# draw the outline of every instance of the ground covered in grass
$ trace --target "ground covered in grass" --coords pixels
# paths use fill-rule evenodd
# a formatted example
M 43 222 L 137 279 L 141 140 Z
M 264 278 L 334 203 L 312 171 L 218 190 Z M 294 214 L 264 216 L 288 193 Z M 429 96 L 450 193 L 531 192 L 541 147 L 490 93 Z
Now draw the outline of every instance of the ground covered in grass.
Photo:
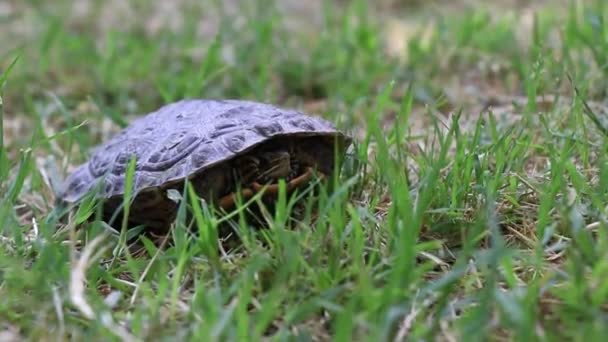
M 608 6 L 602 1 L 374 1 L 226 1 L 126 2 L 61 0 L 52 2 L 0 2 L 0 83 L 2 126 L 0 141 L 0 340 L 264 340 L 600 340 L 608 334 L 608 161 L 607 146 Z M 62 180 L 98 144 L 139 115 L 185 97 L 253 99 L 293 107 L 330 119 L 356 139 L 345 161 L 341 177 L 332 192 L 319 192 L 295 221 L 290 202 L 282 199 L 268 219 L 268 229 L 256 231 L 237 218 L 234 233 L 243 241 L 226 245 L 214 235 L 223 219 L 192 200 L 192 206 L 202 210 L 195 224 L 202 234 L 188 234 L 181 220 L 166 237 L 141 237 L 135 246 L 125 244 L 125 237 L 95 218 L 96 202 L 88 201 L 66 220 L 59 220 L 54 200 Z

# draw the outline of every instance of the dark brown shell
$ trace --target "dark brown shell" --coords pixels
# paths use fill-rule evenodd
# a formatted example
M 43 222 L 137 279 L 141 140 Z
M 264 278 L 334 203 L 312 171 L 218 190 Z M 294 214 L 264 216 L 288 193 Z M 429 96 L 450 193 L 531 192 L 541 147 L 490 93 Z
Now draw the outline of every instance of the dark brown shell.
M 99 182 L 103 182 L 99 195 L 107 198 L 123 194 L 126 168 L 132 156 L 136 156 L 136 170 L 134 178 L 134 191 L 138 192 L 144 189 L 164 186 L 203 171 L 211 166 L 241 154 L 272 137 L 285 136 L 337 136 L 349 142 L 349 137 L 336 130 L 335 126 L 328 121 L 294 110 L 279 108 L 268 104 L 237 100 L 183 100 L 165 106 L 135 121 L 94 151 L 89 161 L 79 166 L 67 179 L 60 197 L 67 202 L 77 201 Z

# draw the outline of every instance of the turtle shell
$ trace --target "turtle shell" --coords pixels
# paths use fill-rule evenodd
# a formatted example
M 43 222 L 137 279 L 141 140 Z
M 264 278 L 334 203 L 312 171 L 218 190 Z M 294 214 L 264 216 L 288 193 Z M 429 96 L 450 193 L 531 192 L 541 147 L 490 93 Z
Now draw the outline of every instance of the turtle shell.
M 337 130 L 333 124 L 321 118 L 310 116 L 296 110 L 280 108 L 269 104 L 238 100 L 184 100 L 163 106 L 156 111 L 134 121 L 107 142 L 95 149 L 89 160 L 75 169 L 67 178 L 60 196 L 65 202 L 76 202 L 101 181 L 99 196 L 107 198 L 123 195 L 125 188 L 125 174 L 130 160 L 134 155 L 136 159 L 133 190 L 136 193 L 149 188 L 167 186 L 203 171 L 212 166 L 240 155 L 271 138 L 283 136 L 331 136 L 341 139 L 348 144 L 351 139 Z

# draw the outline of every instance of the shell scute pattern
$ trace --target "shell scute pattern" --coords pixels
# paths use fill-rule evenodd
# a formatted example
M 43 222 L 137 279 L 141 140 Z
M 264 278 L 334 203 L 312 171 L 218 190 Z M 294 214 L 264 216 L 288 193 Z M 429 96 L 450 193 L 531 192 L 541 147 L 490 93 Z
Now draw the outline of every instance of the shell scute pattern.
M 268 116 L 273 119 L 283 118 L 284 119 L 291 117 L 294 114 L 290 111 L 281 111 L 276 108 L 273 108 L 273 109 L 269 111 L 269 115 Z
M 100 177 L 106 174 L 110 169 L 112 165 L 113 160 L 106 155 L 99 153 L 94 155 L 88 163 L 88 167 L 91 174 L 95 177 Z
M 129 146 L 129 140 L 125 132 L 120 132 L 112 142 L 96 149 L 88 164 L 91 174 L 97 178 L 102 177 L 113 171 L 115 160 L 125 146 Z
M 105 184 L 108 188 L 105 189 L 106 193 L 110 193 L 115 189 L 123 189 L 125 186 L 125 178 L 123 177 L 117 177 L 114 176 L 106 178 L 106 184 Z M 141 177 L 136 177 L 139 178 Z
M 136 170 L 141 170 L 146 158 L 146 156 L 155 143 L 153 139 L 141 137 L 142 138 L 133 138 L 123 141 L 119 149 L 116 154 L 115 159 L 111 162 L 113 162 L 112 174 L 119 176 L 123 175 L 126 171 L 129 163 L 132 158 L 135 158 L 136 166 Z
M 150 173 L 158 177 L 161 184 L 170 182 L 176 179 L 181 178 L 187 176 L 190 172 L 188 171 L 194 171 L 190 166 L 189 158 L 185 158 L 178 160 L 176 164 L 162 172 L 162 174 L 156 173 Z
M 235 128 L 238 128 L 239 123 L 235 120 L 231 120 L 233 121 L 221 122 L 215 125 L 214 133 L 213 131 L 210 136 L 215 136 L 223 134 L 221 132 L 228 130 L 229 132 Z
M 87 192 L 94 184 L 94 179 L 91 175 L 87 165 L 81 165 L 72 173 L 73 177 L 73 181 L 68 183 L 67 187 L 65 191 L 67 197 L 74 197 Z
M 302 129 L 311 131 L 315 129 L 316 128 L 314 123 L 313 121 L 306 118 L 300 117 L 297 117 L 290 119 L 289 122 L 294 127 Z
M 248 106 L 240 105 L 242 106 L 237 106 L 229 109 L 224 112 L 217 117 L 218 120 L 233 119 L 240 119 L 242 120 L 244 118 L 238 118 L 244 114 L 246 114 L 251 111 L 251 108 L 247 107 Z
M 102 187 L 105 198 L 120 195 L 124 192 L 124 174 L 131 156 L 137 157 L 134 191 L 138 192 L 146 188 L 161 187 L 169 182 L 180 180 L 220 162 L 227 160 L 269 138 L 281 135 L 308 133 L 317 134 L 340 134 L 332 124 L 320 118 L 312 117 L 294 110 L 284 109 L 268 104 L 237 100 L 183 100 L 165 106 L 136 120 L 95 151 L 89 161 L 80 169 L 69 176 L 64 186 L 66 198 L 76 200 L 83 195 L 100 179 L 108 175 Z
M 134 188 L 137 189 L 143 189 L 155 187 L 157 186 L 158 179 L 158 175 L 155 173 L 146 172 L 142 172 L 137 175 L 137 176 L 134 181 Z
M 215 125 L 213 130 L 209 133 L 208 138 L 209 139 L 216 139 L 236 131 L 240 130 L 240 126 L 238 122 L 234 121 L 229 121 L 231 122 L 221 122 Z
M 283 130 L 283 128 L 280 123 L 276 122 L 269 121 L 258 124 L 253 125 L 253 129 L 256 133 L 261 135 L 265 137 L 269 137 L 273 135 L 281 133 Z
M 132 158 L 135 158 L 136 166 L 140 164 L 139 157 L 136 152 L 138 151 L 133 147 L 133 143 L 130 143 L 126 146 L 130 146 L 124 150 L 119 152 L 116 157 L 113 164 L 112 170 L 112 174 L 116 175 L 120 175 L 126 172 L 128 164 Z
M 239 152 L 244 145 L 246 141 L 246 138 L 244 134 L 237 132 L 229 136 L 223 138 L 223 144 L 226 148 L 229 151 L 234 153 Z
M 220 154 L 216 152 L 216 148 L 212 145 L 212 141 L 210 140 L 200 147 L 195 151 L 193 153 L 191 157 L 192 163 L 193 168 L 200 168 L 204 166 L 209 164 L 214 161 L 213 156 Z
M 111 194 L 114 187 L 114 185 L 119 186 L 124 185 L 124 182 L 118 181 L 114 181 L 111 176 L 108 176 L 103 179 L 103 193 L 106 194 Z
M 195 132 L 180 131 L 169 135 L 165 141 L 161 143 L 159 147 L 150 154 L 150 156 L 145 163 L 142 163 L 141 169 L 147 171 L 159 171 L 168 169 L 191 153 L 198 145 L 201 141 L 199 135 Z

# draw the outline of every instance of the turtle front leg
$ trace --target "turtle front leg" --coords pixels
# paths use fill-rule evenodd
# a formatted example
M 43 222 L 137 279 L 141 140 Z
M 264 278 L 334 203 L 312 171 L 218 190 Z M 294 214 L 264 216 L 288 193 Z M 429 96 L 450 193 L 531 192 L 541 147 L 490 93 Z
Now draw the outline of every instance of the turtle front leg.
M 313 178 L 314 174 L 314 170 L 308 166 L 304 173 L 295 178 L 291 180 L 287 183 L 286 189 L 288 193 L 299 187 L 300 187 L 307 183 Z M 251 188 L 257 193 L 266 189 L 268 195 L 278 195 L 279 189 L 279 184 L 273 184 L 264 186 L 257 182 L 253 182 Z M 319 179 L 324 179 L 326 175 L 322 174 L 318 174 Z
M 279 191 L 279 184 L 272 184 L 264 186 L 257 182 L 252 182 L 250 188 L 243 188 L 240 193 L 243 200 L 247 200 L 254 196 L 257 193 L 263 191 L 265 196 L 274 197 L 278 195 Z M 315 173 L 311 167 L 307 167 L 305 172 L 301 175 L 289 181 L 286 187 L 287 193 L 290 193 L 309 182 L 313 177 Z M 226 210 L 233 208 L 236 204 L 237 198 L 237 192 L 233 192 L 222 197 L 219 201 L 219 206 Z M 326 177 L 322 174 L 318 174 L 319 179 Z

